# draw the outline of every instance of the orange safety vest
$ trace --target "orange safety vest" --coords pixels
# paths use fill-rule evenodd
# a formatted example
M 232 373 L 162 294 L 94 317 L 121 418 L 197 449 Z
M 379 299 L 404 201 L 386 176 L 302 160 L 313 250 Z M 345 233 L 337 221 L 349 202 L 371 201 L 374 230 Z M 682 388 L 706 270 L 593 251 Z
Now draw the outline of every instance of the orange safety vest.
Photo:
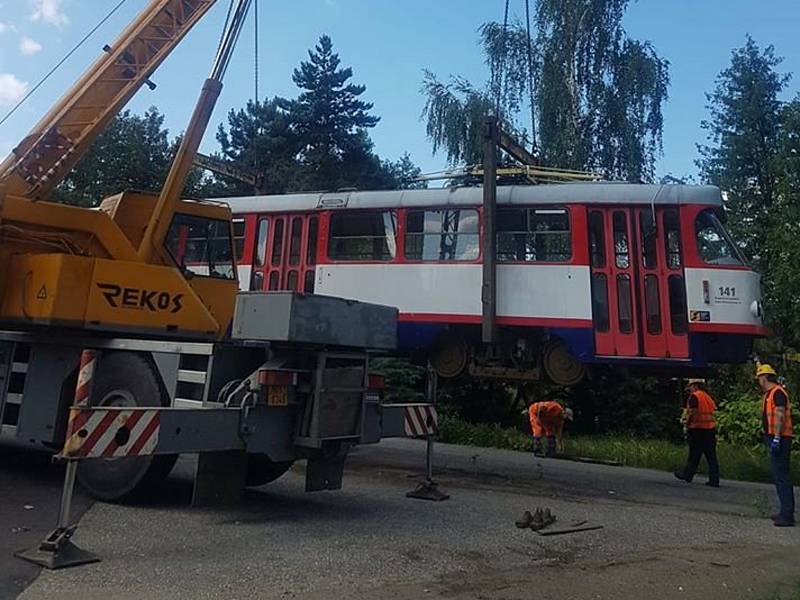
M 531 427 L 534 436 L 551 435 L 555 435 L 554 427 L 559 424 L 563 417 L 563 407 L 558 402 L 552 401 L 544 401 L 531 404 L 528 410 Z
M 716 408 L 716 404 L 710 395 L 704 391 L 699 390 L 691 394 L 697 399 L 697 407 L 689 416 L 687 423 L 687 429 L 714 429 L 716 426 L 714 415 Z
M 781 430 L 779 434 L 782 437 L 793 437 L 792 412 L 788 394 L 785 389 L 781 385 L 776 385 L 765 393 L 762 402 L 762 414 L 766 417 L 767 429 L 766 433 L 770 436 L 778 435 L 776 431 L 777 413 L 777 408 L 774 402 L 774 395 L 779 389 L 786 395 L 787 401 L 785 408 L 785 413 Z

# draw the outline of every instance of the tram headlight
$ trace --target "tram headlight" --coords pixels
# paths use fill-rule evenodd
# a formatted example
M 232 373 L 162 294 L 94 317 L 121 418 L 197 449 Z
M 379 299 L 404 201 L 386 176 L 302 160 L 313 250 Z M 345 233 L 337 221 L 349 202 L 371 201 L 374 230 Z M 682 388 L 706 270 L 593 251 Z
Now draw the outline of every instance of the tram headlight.
M 753 316 L 760 319 L 763 315 L 762 305 L 760 301 L 756 300 L 750 304 L 750 310 Z

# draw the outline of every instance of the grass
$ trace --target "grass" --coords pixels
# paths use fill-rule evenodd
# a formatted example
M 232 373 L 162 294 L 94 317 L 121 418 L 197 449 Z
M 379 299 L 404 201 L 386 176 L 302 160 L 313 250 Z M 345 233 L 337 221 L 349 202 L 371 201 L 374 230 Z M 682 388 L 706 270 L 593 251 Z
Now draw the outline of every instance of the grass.
M 668 471 L 673 471 L 683 467 L 687 457 L 687 446 L 664 440 L 648 439 L 629 436 L 573 436 L 565 438 L 565 454 L 605 460 L 613 460 L 627 466 Z M 443 414 L 440 418 L 439 442 L 527 451 L 532 451 L 532 441 L 529 435 L 517 429 L 483 424 L 473 424 Z M 717 448 L 722 477 L 726 479 L 761 482 L 771 482 L 771 477 L 768 458 L 765 451 L 751 449 L 720 442 Z M 800 480 L 800 465 L 796 460 L 792 466 L 793 480 Z M 705 461 L 701 460 L 700 472 L 705 473 Z

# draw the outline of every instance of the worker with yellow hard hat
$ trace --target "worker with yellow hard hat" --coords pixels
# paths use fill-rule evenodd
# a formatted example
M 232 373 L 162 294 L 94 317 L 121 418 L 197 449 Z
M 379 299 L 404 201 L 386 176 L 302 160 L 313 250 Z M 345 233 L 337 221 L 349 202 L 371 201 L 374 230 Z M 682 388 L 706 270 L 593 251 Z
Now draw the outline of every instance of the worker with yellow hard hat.
M 792 414 L 789 396 L 785 388 L 779 384 L 776 371 L 771 365 L 758 363 L 756 374 L 756 378 L 763 393 L 762 404 L 762 417 L 764 440 L 769 451 L 772 474 L 780 506 L 779 512 L 772 517 L 775 527 L 794 527 L 795 519 L 794 496 L 790 468 L 790 458 L 793 435 Z
M 701 457 L 705 456 L 708 466 L 708 478 L 706 485 L 712 487 L 719 487 L 719 467 L 716 450 L 716 424 L 715 417 L 716 405 L 712 397 L 705 389 L 705 381 L 701 379 L 689 379 L 685 387 L 687 394 L 681 419 L 684 425 L 689 446 L 689 455 L 685 467 L 681 470 L 674 473 L 675 477 L 690 484 L 697 470 Z

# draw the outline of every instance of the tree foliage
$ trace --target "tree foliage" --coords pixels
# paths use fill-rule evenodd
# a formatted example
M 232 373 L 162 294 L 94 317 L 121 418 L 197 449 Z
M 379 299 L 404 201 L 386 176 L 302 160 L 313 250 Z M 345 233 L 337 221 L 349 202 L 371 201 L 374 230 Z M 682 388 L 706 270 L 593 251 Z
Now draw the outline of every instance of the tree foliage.
M 243 109 L 229 111 L 227 119 L 227 129 L 220 123 L 216 138 L 220 145 L 222 156 L 239 168 L 258 173 L 263 179 L 264 190 L 268 193 L 283 193 L 295 187 L 297 176 L 297 162 L 296 157 L 300 150 L 300 139 L 293 127 L 290 102 L 279 97 L 262 102 L 248 101 Z M 232 194 L 245 195 L 253 191 L 248 185 L 241 182 L 231 181 L 227 190 Z
M 482 47 L 491 76 L 482 90 L 459 77 L 444 85 L 427 71 L 422 87 L 428 99 L 423 113 L 434 149 L 445 148 L 449 160 L 474 162 L 481 154 L 479 133 L 482 121 L 488 114 L 496 112 L 502 121 L 522 132 L 526 103 L 531 110 L 530 129 L 524 134 L 545 164 L 567 168 L 600 170 L 608 177 L 633 181 L 653 179 L 655 160 L 660 152 L 663 126 L 662 104 L 666 101 L 669 82 L 668 62 L 660 57 L 649 43 L 628 38 L 621 21 L 629 0 L 539 0 L 536 5 L 535 34 L 530 37 L 522 24 L 487 23 L 480 30 Z
M 294 72 L 293 80 L 301 91 L 296 99 L 275 98 L 263 103 L 249 102 L 243 109 L 230 111 L 226 126 L 221 125 L 217 133 L 223 156 L 238 168 L 254 171 L 262 175 L 266 194 L 296 191 L 327 191 L 345 188 L 382 189 L 419 186 L 413 179 L 419 172 L 407 155 L 394 162 L 383 160 L 376 154 L 367 130 L 378 123 L 379 118 L 371 113 L 373 105 L 360 99 L 366 86 L 350 83 L 352 68 L 342 68 L 339 56 L 334 52 L 331 38 L 323 35 L 316 46 Z M 246 184 L 225 181 L 223 189 L 215 190 L 219 196 L 251 193 Z
M 128 190 L 139 190 L 153 192 L 160 191 L 170 167 L 172 158 L 179 140 L 170 142 L 168 132 L 164 127 L 164 116 L 154 107 L 150 107 L 142 116 L 134 115 L 126 110 L 112 120 L 57 188 L 54 196 L 57 201 L 83 206 L 96 206 L 106 197 Z M 189 193 L 199 186 L 200 174 L 194 173 L 187 186 Z
M 733 50 L 731 64 L 718 75 L 715 88 L 708 96 L 710 119 L 701 124 L 707 132 L 710 144 L 699 146 L 701 158 L 697 163 L 704 179 L 726 191 L 728 198 L 726 207 L 730 216 L 731 227 L 737 239 L 742 241 L 748 254 L 757 260 L 765 256 L 764 235 L 771 225 L 776 199 L 778 168 L 777 156 L 781 129 L 782 109 L 779 95 L 790 78 L 775 71 L 783 60 L 775 56 L 773 47 L 769 46 L 762 50 L 749 36 L 744 47 Z

